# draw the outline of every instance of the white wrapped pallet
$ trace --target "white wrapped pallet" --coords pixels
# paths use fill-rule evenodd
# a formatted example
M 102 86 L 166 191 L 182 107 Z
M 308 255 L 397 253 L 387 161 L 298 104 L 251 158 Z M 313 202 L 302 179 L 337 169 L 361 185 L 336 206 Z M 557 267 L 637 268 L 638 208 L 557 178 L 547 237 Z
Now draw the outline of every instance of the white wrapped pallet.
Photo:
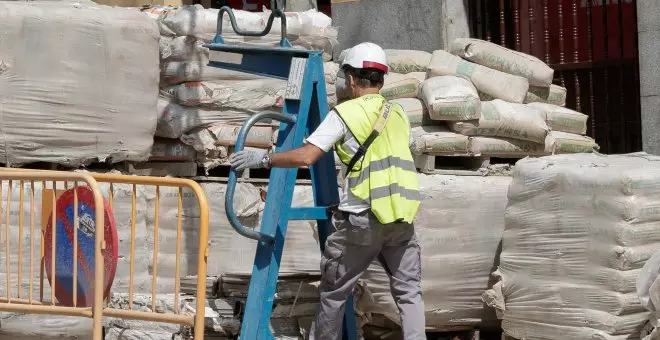
M 470 80 L 479 91 L 496 98 L 515 103 L 522 103 L 526 96 L 529 87 L 529 83 L 527 79 L 522 77 L 509 74 L 464 60 L 459 57 L 442 50 L 435 50 L 428 71 L 428 78 L 435 76 L 443 76 L 447 75 L 458 76 Z
M 428 79 L 423 82 L 421 96 L 427 106 L 431 120 L 447 120 L 451 121 L 460 120 L 472 120 L 481 118 L 481 103 L 476 88 L 467 80 L 459 77 L 451 76 L 436 76 Z
M 502 280 L 484 296 L 486 301 L 497 306 L 502 317 L 504 331 L 514 338 L 535 340 L 566 339 L 636 339 L 647 315 L 629 284 L 620 284 L 635 277 L 643 265 L 660 246 L 660 230 L 656 227 L 660 217 L 656 212 L 660 202 L 660 158 L 639 153 L 625 155 L 575 154 L 523 159 L 516 164 L 512 183 L 509 189 L 502 251 L 499 269 L 494 275 Z
M 548 87 L 544 87 L 530 86 L 525 98 L 524 103 L 531 103 L 535 102 L 546 103 L 555 105 L 560 106 L 565 106 L 566 104 L 567 89 L 561 86 L 552 84 Z
M 451 132 L 445 126 L 421 126 L 412 128 L 411 131 L 414 141 L 411 151 L 417 155 L 423 154 L 438 155 L 464 155 L 468 154 L 469 148 L 469 137 Z
M 416 98 L 419 96 L 420 86 L 425 78 L 425 73 L 421 72 L 413 72 L 406 74 L 390 73 L 385 76 L 384 83 L 380 93 L 382 95 L 387 99 Z
M 554 131 L 558 131 L 582 135 L 586 133 L 588 116 L 579 112 L 555 105 L 544 103 L 532 103 L 526 104 L 539 110 L 549 127 Z
M 390 69 L 390 72 L 394 72 L 404 74 L 414 72 L 426 72 L 431 61 L 432 54 L 424 51 L 406 50 L 386 49 L 385 52 L 387 57 L 388 65 Z
M 2 27 L 0 40 L 0 89 L 3 98 L 0 107 L 0 122 L 4 141 L 0 150 L 0 163 L 14 166 L 34 162 L 46 162 L 77 166 L 94 161 L 143 161 L 147 159 L 153 143 L 153 134 L 156 124 L 155 109 L 158 84 L 158 30 L 153 21 L 134 9 L 115 8 L 88 3 L 2 1 L 0 5 L 0 20 Z
M 512 178 L 503 176 L 485 177 L 430 175 L 419 174 L 422 204 L 415 222 L 416 232 L 421 247 L 422 265 L 422 284 L 426 313 L 426 326 L 440 328 L 455 325 L 482 325 L 496 319 L 492 311 L 484 307 L 480 295 L 486 287 L 490 287 L 489 273 L 497 262 L 499 245 L 504 227 L 504 212 L 507 190 Z M 376 261 L 362 277 L 364 293 L 358 302 L 358 312 L 384 315 L 399 324 L 398 311 L 390 294 L 388 277 Z
M 470 136 L 481 136 L 500 137 L 523 140 L 538 143 L 544 143 L 549 132 L 548 127 L 538 110 L 523 104 L 509 103 L 499 100 L 495 100 L 488 102 L 482 102 L 481 117 L 478 121 L 450 122 L 450 126 L 453 131 Z
M 529 85 L 540 86 L 549 86 L 553 81 L 554 70 L 538 58 L 524 53 L 509 49 L 504 47 L 484 40 L 468 38 L 458 38 L 453 41 L 450 50 L 452 54 L 459 56 L 477 64 L 481 65 L 510 74 L 523 77 L 529 80 Z

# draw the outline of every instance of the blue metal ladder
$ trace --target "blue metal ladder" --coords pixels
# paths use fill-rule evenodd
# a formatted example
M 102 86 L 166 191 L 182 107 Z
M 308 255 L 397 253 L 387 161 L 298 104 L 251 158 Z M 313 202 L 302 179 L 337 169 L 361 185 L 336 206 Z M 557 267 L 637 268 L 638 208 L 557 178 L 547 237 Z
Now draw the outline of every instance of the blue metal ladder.
M 237 26 L 233 11 L 227 7 L 223 7 L 218 14 L 217 33 L 212 43 L 205 45 L 210 51 L 210 66 L 287 80 L 283 113 L 268 111 L 254 114 L 242 125 L 235 147 L 235 151 L 243 150 L 248 131 L 258 121 L 272 119 L 280 122 L 279 134 L 276 146 L 277 153 L 302 146 L 303 137 L 313 132 L 325 117 L 328 109 L 323 67 L 322 51 L 294 50 L 286 37 L 286 17 L 281 10 L 274 7 L 263 32 L 242 32 Z M 327 235 L 333 230 L 330 219 L 329 207 L 336 206 L 339 200 L 333 153 L 326 153 L 311 169 L 315 207 L 292 208 L 291 203 L 298 169 L 275 168 L 271 170 L 265 207 L 260 231 L 247 228 L 241 224 L 234 212 L 233 201 L 238 174 L 232 169 L 229 176 L 225 199 L 226 213 L 233 228 L 240 234 L 258 242 L 240 336 L 240 340 L 273 339 L 270 327 L 270 319 L 288 221 L 293 220 L 317 220 L 320 247 L 323 252 Z M 279 48 L 267 48 L 226 45 L 222 36 L 222 20 L 224 12 L 228 14 L 233 30 L 239 35 L 259 37 L 269 33 L 275 17 L 281 18 L 281 39 Z M 343 340 L 358 339 L 352 296 L 347 300 L 343 328 Z

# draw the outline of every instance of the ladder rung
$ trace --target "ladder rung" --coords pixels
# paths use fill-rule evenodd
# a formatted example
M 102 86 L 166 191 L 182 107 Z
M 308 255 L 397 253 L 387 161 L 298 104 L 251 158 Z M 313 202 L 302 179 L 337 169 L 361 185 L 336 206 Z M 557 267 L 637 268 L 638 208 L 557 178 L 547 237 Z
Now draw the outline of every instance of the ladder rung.
M 288 220 L 321 220 L 330 219 L 331 215 L 327 207 L 301 207 L 299 208 L 291 208 L 291 209 L 288 215 Z

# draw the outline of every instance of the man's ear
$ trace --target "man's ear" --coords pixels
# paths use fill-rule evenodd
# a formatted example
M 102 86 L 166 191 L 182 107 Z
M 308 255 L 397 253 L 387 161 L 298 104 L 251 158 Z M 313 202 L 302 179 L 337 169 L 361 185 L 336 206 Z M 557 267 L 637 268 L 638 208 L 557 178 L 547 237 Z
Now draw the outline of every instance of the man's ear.
M 346 76 L 347 84 L 349 88 L 356 84 L 355 79 L 353 74 L 349 73 L 347 73 Z

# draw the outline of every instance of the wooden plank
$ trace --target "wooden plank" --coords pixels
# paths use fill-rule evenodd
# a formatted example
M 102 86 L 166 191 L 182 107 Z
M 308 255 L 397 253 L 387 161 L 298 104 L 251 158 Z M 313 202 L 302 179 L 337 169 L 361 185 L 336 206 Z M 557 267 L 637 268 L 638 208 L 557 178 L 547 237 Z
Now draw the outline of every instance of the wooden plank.
M 197 276 L 188 276 L 186 277 L 180 277 L 180 283 L 181 287 L 180 289 L 180 293 L 195 296 L 197 291 L 196 284 L 197 286 Z M 214 276 L 210 276 L 206 278 L 206 297 L 213 297 L 217 295 L 218 281 L 219 278 Z

